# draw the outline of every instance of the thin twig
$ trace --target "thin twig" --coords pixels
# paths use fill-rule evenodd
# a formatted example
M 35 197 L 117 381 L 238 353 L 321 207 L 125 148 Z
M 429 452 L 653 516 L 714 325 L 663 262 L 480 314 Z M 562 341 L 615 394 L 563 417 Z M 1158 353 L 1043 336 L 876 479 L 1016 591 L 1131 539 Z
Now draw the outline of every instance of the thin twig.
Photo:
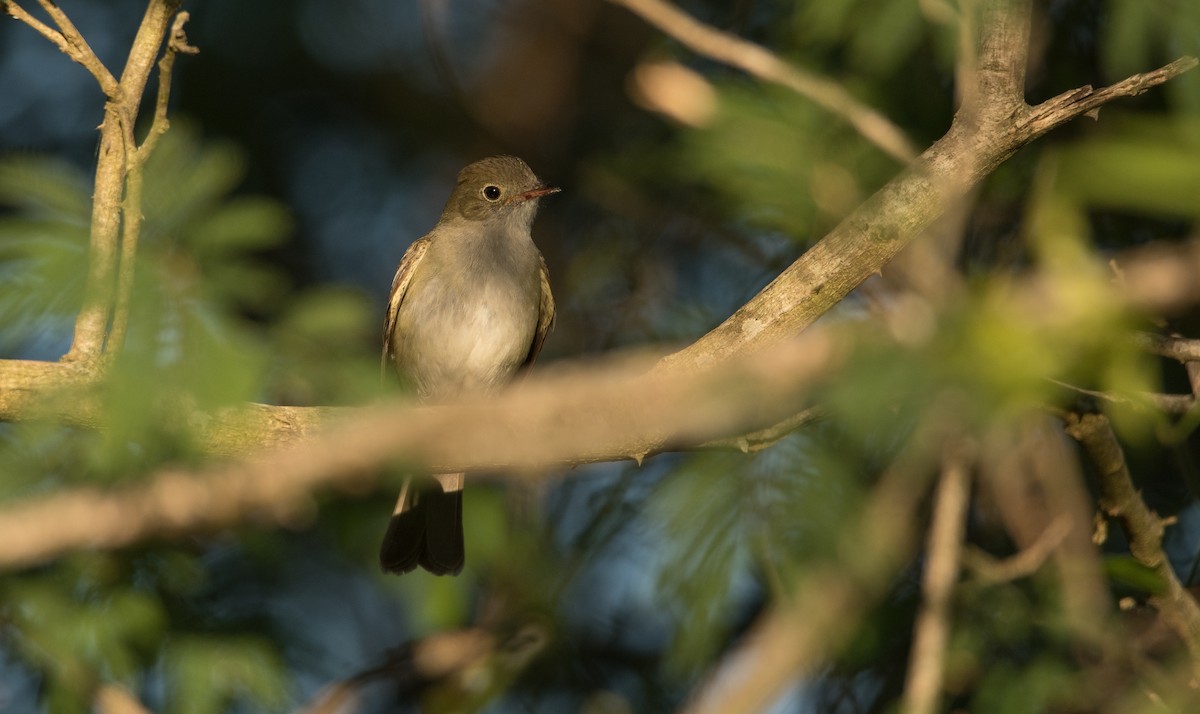
M 1177 76 L 1196 67 L 1198 63 L 1196 57 L 1184 56 L 1156 70 L 1131 76 L 1115 84 L 1097 90 L 1089 85 L 1066 92 L 1045 101 L 1033 108 L 1021 121 L 1021 127 L 1034 138 L 1061 124 L 1082 114 L 1092 111 L 1117 98 L 1136 96 Z
M 1174 359 L 1180 362 L 1200 362 L 1200 339 L 1187 338 L 1177 335 L 1163 335 L 1145 332 L 1139 332 L 1134 335 L 1135 343 L 1143 349 L 1157 355 Z
M 769 427 L 738 436 L 710 441 L 699 445 L 698 449 L 710 449 L 714 450 L 735 449 L 744 453 L 752 453 L 764 450 L 803 427 L 822 420 L 825 416 L 824 411 L 818 407 L 810 407 L 787 418 Z
M 936 710 L 942 685 L 945 662 L 945 650 L 949 635 L 949 616 L 951 593 L 959 575 L 963 536 L 965 532 L 970 473 L 960 454 L 952 450 L 944 458 L 943 471 L 937 492 L 933 520 L 928 537 L 926 562 L 923 578 L 924 601 L 915 626 L 915 633 L 904 696 L 906 714 L 931 714 Z
M 142 145 L 128 151 L 125 195 L 122 205 L 122 234 L 112 326 L 105 347 L 106 354 L 111 357 L 117 354 L 124 343 L 129 317 L 140 232 L 144 219 L 142 211 L 142 195 L 144 167 L 161 137 L 169 128 L 168 110 L 174 61 L 177 53 L 196 54 L 199 50 L 188 43 L 184 27 L 190 16 L 188 12 L 182 10 L 175 17 L 162 57 L 158 63 L 159 75 L 155 111 L 151 126 Z M 131 123 L 126 123 L 126 145 L 135 147 Z
M 694 51 L 742 70 L 760 79 L 784 86 L 811 100 L 823 108 L 843 118 L 864 137 L 889 155 L 906 164 L 913 160 L 918 152 L 904 132 L 881 113 L 857 100 L 838 83 L 789 64 L 762 46 L 705 25 L 664 0 L 609 0 L 628 9 Z
M 180 11 L 173 22 L 163 55 L 158 64 L 159 70 L 159 78 L 154 117 L 148 133 L 142 145 L 138 147 L 138 163 L 144 164 L 156 146 L 159 139 L 169 128 L 168 110 L 172 81 L 173 67 L 177 53 L 198 54 L 200 50 L 188 42 L 184 27 L 191 15 L 186 11 Z
M 1182 586 L 1162 548 L 1162 543 L 1166 522 L 1147 507 L 1134 485 L 1120 444 L 1107 417 L 1102 414 L 1087 413 L 1069 415 L 1065 425 L 1067 433 L 1080 442 L 1096 465 L 1102 494 L 1101 505 L 1108 515 L 1119 520 L 1128 536 L 1130 553 L 1137 561 L 1154 571 L 1162 583 L 1162 591 L 1149 597 L 1150 604 L 1158 610 L 1163 620 L 1183 640 L 1191 656 L 1194 672 L 1200 677 L 1200 607 L 1190 593 Z
M 52 42 L 66 55 L 89 71 L 96 79 L 105 95 L 111 99 L 117 99 L 119 91 L 117 80 L 99 59 L 77 29 L 61 9 L 48 0 L 37 0 L 62 31 L 53 29 L 35 18 L 13 0 L 4 0 L 0 5 L 11 16 L 28 25 Z
M 1181 416 L 1190 412 L 1196 406 L 1196 397 L 1188 394 L 1171 394 L 1148 392 L 1140 392 L 1124 394 L 1117 394 L 1084 388 L 1056 379 L 1047 380 L 1068 390 L 1108 403 L 1128 405 L 1139 409 L 1148 409 L 1172 416 Z
M 974 574 L 977 581 L 986 584 L 992 584 L 1011 581 L 1030 576 L 1037 571 L 1063 542 L 1070 532 L 1072 527 L 1071 519 L 1063 515 L 1059 515 L 1044 529 L 1039 537 L 1030 545 L 1014 555 L 1003 560 L 997 560 L 978 548 L 970 547 L 963 552 L 963 562 Z

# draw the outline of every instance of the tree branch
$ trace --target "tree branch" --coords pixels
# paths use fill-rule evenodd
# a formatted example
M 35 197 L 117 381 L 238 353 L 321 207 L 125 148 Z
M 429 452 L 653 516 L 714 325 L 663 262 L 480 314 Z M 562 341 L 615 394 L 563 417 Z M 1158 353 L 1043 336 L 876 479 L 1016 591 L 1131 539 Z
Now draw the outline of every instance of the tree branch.
M 906 247 L 945 210 L 1017 150 L 1050 127 L 1023 118 L 1024 103 L 1012 104 L 1003 91 L 996 95 L 980 93 L 981 106 L 959 111 L 949 132 L 908 168 L 878 191 L 727 320 L 686 348 L 666 358 L 663 366 L 683 367 L 710 364 L 788 337 L 807 327 Z M 1126 272 L 1124 278 L 1139 301 L 1152 302 L 1191 298 L 1200 293 L 1200 282 L 1194 279 L 1196 265 L 1200 265 L 1200 241 L 1191 241 L 1174 260 L 1155 253 L 1173 253 L 1170 249 L 1155 248 L 1141 251 L 1143 273 Z M 1100 92 L 1105 101 L 1129 95 L 1181 73 L 1196 63 L 1189 59 L 1172 63 L 1170 71 L 1161 70 L 1132 78 Z M 1087 111 L 1083 104 L 1064 108 L 1055 125 Z M 1015 59 L 981 59 L 981 67 L 1012 66 Z M 1006 86 L 997 79 L 982 86 Z M 1000 30 L 1007 36 L 1014 36 L 1006 24 Z M 1042 112 L 1044 104 L 1027 111 Z M 999 47 L 998 41 L 984 46 Z
M 703 24 L 664 0 L 609 0 L 628 9 L 676 40 L 698 53 L 742 70 L 760 79 L 789 88 L 830 112 L 843 118 L 865 138 L 902 163 L 907 163 L 916 157 L 917 151 L 903 131 L 882 114 L 859 101 L 838 83 L 790 64 L 763 47 Z
M 1143 349 L 1157 355 L 1174 359 L 1180 362 L 1200 362 L 1200 339 L 1187 338 L 1176 335 L 1163 335 L 1145 332 L 1139 332 L 1134 335 L 1135 342 Z
M 915 626 L 915 633 L 905 690 L 905 714 L 931 714 L 936 711 L 942 689 L 945 661 L 945 650 L 949 635 L 950 600 L 954 585 L 958 578 L 969 496 L 970 473 L 960 454 L 946 454 L 935 502 L 933 521 L 928 536 L 925 567 L 923 578 L 924 601 Z
M 1199 61 L 1194 57 L 1184 56 L 1156 70 L 1131 76 L 1113 85 L 1096 90 L 1089 85 L 1063 93 L 1036 106 L 1023 119 L 1021 128 L 1034 138 L 1078 116 L 1092 111 L 1118 98 L 1136 96 L 1177 76 L 1196 67 Z
M 1101 414 L 1069 414 L 1065 424 L 1066 432 L 1080 442 L 1096 466 L 1102 494 L 1101 505 L 1107 515 L 1119 519 L 1128 536 L 1130 552 L 1137 561 L 1154 571 L 1163 584 L 1163 591 L 1150 597 L 1148 602 L 1158 610 L 1164 621 L 1184 642 L 1191 656 L 1194 671 L 1200 676 L 1200 606 L 1179 581 L 1161 545 L 1166 522 L 1146 506 L 1135 488 L 1121 447 L 1107 417 Z
M 142 206 L 143 169 L 160 138 L 169 129 L 168 109 L 174 61 L 177 53 L 196 54 L 199 50 L 188 43 L 183 27 L 191 16 L 185 10 L 176 15 L 162 58 L 158 63 L 159 71 L 157 98 L 152 124 L 143 143 L 134 150 L 130 150 L 127 159 L 124 201 L 122 205 L 123 227 L 113 318 L 106 349 L 110 356 L 115 355 L 124 343 L 128 322 L 140 232 L 144 220 Z M 131 148 L 134 144 L 130 123 L 125 144 Z
M 96 366 L 105 346 L 105 339 L 114 310 L 117 259 L 126 176 L 131 154 L 135 149 L 131 137 L 150 69 L 160 46 L 171 15 L 183 0 L 150 0 L 120 79 L 105 105 L 105 115 L 102 124 L 93 198 L 88 270 L 85 283 L 84 302 L 77 317 L 71 347 L 63 360 Z
M 155 535 L 168 535 L 224 526 L 253 516 L 286 524 L 312 510 L 312 492 L 335 485 L 349 490 L 371 487 L 381 463 L 400 457 L 425 472 L 485 471 L 501 467 L 522 475 L 565 464 L 641 457 L 681 445 L 693 445 L 769 425 L 799 411 L 809 385 L 835 367 L 843 355 L 836 339 L 827 331 L 813 331 L 798 340 L 719 370 L 662 375 L 647 373 L 647 360 L 546 370 L 494 398 L 449 405 L 414 408 L 398 405 L 337 412 L 357 416 L 341 421 L 325 412 L 326 428 L 317 433 L 290 434 L 292 440 L 247 459 L 201 471 L 163 470 L 144 484 L 122 490 L 77 489 L 14 505 L 0 516 L 0 568 L 36 563 L 77 548 L 115 548 Z M 274 418 L 278 408 L 255 407 L 218 414 L 222 434 L 240 433 L 242 419 Z
M 31 27 L 52 42 L 66 55 L 89 71 L 97 81 L 105 95 L 110 98 L 116 98 L 119 92 L 118 84 L 115 78 L 95 54 L 89 45 L 62 10 L 48 0 L 37 0 L 55 22 L 59 30 L 51 28 L 38 20 L 17 4 L 16 0 L 4 0 L 0 5 L 9 15 Z

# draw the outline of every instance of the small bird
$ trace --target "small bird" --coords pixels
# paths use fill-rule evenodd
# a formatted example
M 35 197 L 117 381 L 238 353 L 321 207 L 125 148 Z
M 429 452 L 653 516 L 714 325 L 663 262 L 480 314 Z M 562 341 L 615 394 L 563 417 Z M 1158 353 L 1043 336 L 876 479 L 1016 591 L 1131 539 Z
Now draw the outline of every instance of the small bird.
M 561 190 L 542 183 L 523 160 L 508 155 L 481 160 L 464 167 L 435 227 L 406 249 L 392 283 L 384 328 L 382 363 L 390 365 L 413 386 L 421 402 L 444 400 L 468 393 L 485 393 L 497 389 L 534 362 L 556 317 L 545 260 L 531 239 L 531 228 L 540 198 Z M 437 575 L 460 573 L 464 563 L 462 520 L 463 473 L 435 475 L 429 484 L 405 480 L 380 550 L 380 565 L 385 571 L 403 574 L 420 566 Z

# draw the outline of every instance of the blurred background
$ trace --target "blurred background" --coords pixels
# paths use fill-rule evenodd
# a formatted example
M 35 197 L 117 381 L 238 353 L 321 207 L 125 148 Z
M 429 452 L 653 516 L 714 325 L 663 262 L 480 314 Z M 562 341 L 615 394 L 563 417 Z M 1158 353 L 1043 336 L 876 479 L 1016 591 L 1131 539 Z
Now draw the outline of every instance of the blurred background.
M 203 409 L 250 400 L 275 404 L 353 405 L 379 398 L 378 349 L 387 289 L 404 248 L 434 225 L 460 167 L 485 155 L 516 154 L 563 193 L 543 201 L 533 234 L 549 265 L 559 318 L 538 365 L 630 347 L 686 345 L 723 320 L 900 169 L 899 164 L 807 100 L 691 53 L 623 9 L 598 0 L 344 0 L 196 0 L 186 32 L 201 53 L 176 61 L 169 131 L 147 170 L 146 217 L 128 345 L 103 393 L 113 426 L 102 434 L 37 422 L 0 426 L 0 498 L 16 500 L 70 485 L 135 482 L 165 463 L 203 463 L 185 427 L 171 423 L 169 394 L 187 394 Z M 310 700 L 321 686 L 385 667 L 364 689 L 364 711 L 479 708 L 489 711 L 673 711 L 780 587 L 803 579 L 808 565 L 844 558 L 837 535 L 918 419 L 920 393 L 946 381 L 985 395 L 1029 377 L 1003 366 L 956 373 L 942 349 L 1013 356 L 1038 335 L 982 333 L 968 306 L 946 318 L 945 337 L 909 355 L 876 348 L 825 396 L 836 415 L 757 454 L 693 453 L 573 469 L 538 489 L 477 485 L 466 492 L 468 570 L 458 579 L 381 576 L 375 558 L 401 469 L 374 494 L 323 494 L 311 518 L 286 529 L 253 525 L 104 553 L 83 553 L 0 579 L 0 710 L 84 711 L 96 681 L 124 681 L 153 711 L 283 711 Z M 953 268 L 967 286 L 1036 266 L 1051 253 L 1037 225 L 1101 257 L 1140 244 L 1193 237 L 1200 208 L 1200 72 L 1052 132 L 1008 161 L 962 207 L 950 241 Z M 85 273 L 89 204 L 103 98 L 92 77 L 23 23 L 0 22 L 0 358 L 56 360 L 68 349 Z M 922 149 L 946 131 L 955 107 L 956 26 L 945 21 L 947 4 L 909 0 L 690 0 L 686 11 L 829 77 L 890 118 Z M 1027 95 L 1032 103 L 1084 84 L 1106 84 L 1200 49 L 1200 4 L 1142 0 L 1055 0 L 1037 5 Z M 1014 691 L 1046 704 L 1073 673 L 1072 654 L 1038 618 L 1054 607 L 1043 582 L 971 600 L 967 614 L 1004 606 L 1010 621 L 976 623 L 957 645 L 997 663 L 993 669 L 959 671 L 957 702 L 973 711 L 1017 711 Z M 872 612 L 845 656 L 776 705 L 776 711 L 884 711 L 896 700 L 918 597 L 916 563 Z M 481 621 L 539 630 L 532 664 L 494 663 L 491 682 L 469 700 L 451 698 L 405 669 L 404 643 Z M 1186 579 L 1199 552 L 1194 429 L 1154 422 L 1126 447 L 1150 505 L 1183 520 L 1167 540 Z M 145 1 L 65 2 L 61 5 L 112 71 L 122 67 Z M 1188 392 L 1184 370 L 1123 352 L 1099 362 L 1092 357 L 1056 366 L 1057 374 L 1097 388 L 1125 385 Z M 832 319 L 867 320 L 877 299 L 857 294 Z M 874 282 L 882 294 L 914 288 L 901 266 Z M 982 523 L 976 541 L 1002 556 L 1014 546 Z M 1200 336 L 1195 309 L 1164 316 L 1185 335 Z M 1052 208 L 1070 220 L 1037 223 Z

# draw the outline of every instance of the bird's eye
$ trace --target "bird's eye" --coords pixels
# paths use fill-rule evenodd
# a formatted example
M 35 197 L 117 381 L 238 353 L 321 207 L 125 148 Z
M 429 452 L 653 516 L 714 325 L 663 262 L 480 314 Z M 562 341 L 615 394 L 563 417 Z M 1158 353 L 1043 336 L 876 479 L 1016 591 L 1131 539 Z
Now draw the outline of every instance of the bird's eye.
M 502 193 L 500 188 L 494 185 L 488 185 L 483 188 L 482 193 L 486 200 L 493 202 L 498 200 Z

